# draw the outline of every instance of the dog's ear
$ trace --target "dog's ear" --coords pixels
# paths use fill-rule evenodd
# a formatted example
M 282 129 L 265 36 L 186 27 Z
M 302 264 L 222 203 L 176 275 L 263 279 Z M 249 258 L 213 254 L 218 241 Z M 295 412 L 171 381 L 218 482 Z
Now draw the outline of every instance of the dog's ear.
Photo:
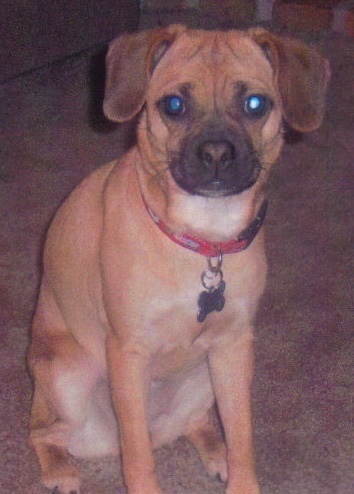
M 111 42 L 106 58 L 106 83 L 103 109 L 107 118 L 116 122 L 124 122 L 135 116 L 142 108 L 145 102 L 146 90 L 149 80 L 154 69 L 177 35 L 187 30 L 184 26 L 178 24 L 163 28 L 122 35 Z
M 286 122 L 294 129 L 301 132 L 313 131 L 319 127 L 323 119 L 325 108 L 325 98 L 330 76 L 330 69 L 329 62 L 314 50 L 308 47 L 303 43 L 293 39 L 281 38 L 261 28 L 255 28 L 248 30 L 251 37 L 263 50 L 274 70 L 278 89 L 283 107 L 283 116 Z

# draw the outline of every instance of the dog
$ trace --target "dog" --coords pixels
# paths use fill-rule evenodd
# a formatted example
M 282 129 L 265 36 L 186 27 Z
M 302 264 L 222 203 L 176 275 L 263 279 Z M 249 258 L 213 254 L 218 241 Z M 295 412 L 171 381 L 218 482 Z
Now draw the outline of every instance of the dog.
M 72 458 L 121 455 L 125 486 L 129 494 L 162 494 L 151 451 L 184 435 L 198 451 L 207 471 L 226 483 L 226 494 L 258 494 L 260 489 L 255 470 L 252 436 L 250 393 L 253 369 L 253 321 L 265 284 L 267 268 L 262 224 L 266 213 L 266 184 L 271 166 L 277 160 L 283 143 L 285 126 L 302 133 L 317 129 L 322 122 L 330 70 L 327 60 L 301 42 L 276 36 L 262 28 L 222 31 L 190 30 L 180 24 L 121 36 L 111 43 L 106 59 L 107 69 L 104 113 L 112 122 L 125 122 L 140 113 L 136 145 L 121 158 L 94 171 L 71 194 L 59 210 L 48 231 L 44 250 L 43 277 L 34 318 L 28 359 L 34 386 L 29 438 L 40 462 L 43 483 L 54 493 L 69 494 L 80 493 L 80 473 Z M 216 423 L 217 415 L 222 421 L 222 434 Z

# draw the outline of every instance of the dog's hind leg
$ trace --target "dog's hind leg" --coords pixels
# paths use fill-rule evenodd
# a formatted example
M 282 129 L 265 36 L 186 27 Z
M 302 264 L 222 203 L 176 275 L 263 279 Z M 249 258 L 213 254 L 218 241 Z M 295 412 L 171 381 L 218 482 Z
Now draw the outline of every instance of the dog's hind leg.
M 87 407 L 93 387 L 97 380 L 97 372 L 83 349 L 71 334 L 66 330 L 61 320 L 56 319 L 56 325 L 47 326 L 48 316 L 43 308 L 39 307 L 34 321 L 32 341 L 29 353 L 29 364 L 35 386 L 30 425 L 30 441 L 37 454 L 41 467 L 43 484 L 57 493 L 64 494 L 78 494 L 80 490 L 80 475 L 78 470 L 71 460 L 68 448 L 71 435 L 80 428 L 84 422 L 87 414 Z
M 69 440 L 70 420 L 63 406 L 58 407 L 58 400 L 52 398 L 58 398 L 55 384 L 51 383 L 55 373 L 59 379 L 59 366 L 44 360 L 38 360 L 32 368 L 35 385 L 30 426 L 30 441 L 37 454 L 40 463 L 43 484 L 47 487 L 54 490 L 53 492 L 66 494 L 71 493 L 79 493 L 80 485 L 80 477 L 78 469 L 72 463 L 67 449 Z M 69 376 L 68 372 L 65 377 Z
M 214 406 L 205 417 L 196 424 L 194 426 L 191 432 L 189 432 L 186 436 L 197 450 L 204 465 L 208 473 L 213 477 L 219 478 L 223 482 L 227 482 L 227 471 L 226 450 L 226 446 L 220 431 L 218 430 L 215 421 Z

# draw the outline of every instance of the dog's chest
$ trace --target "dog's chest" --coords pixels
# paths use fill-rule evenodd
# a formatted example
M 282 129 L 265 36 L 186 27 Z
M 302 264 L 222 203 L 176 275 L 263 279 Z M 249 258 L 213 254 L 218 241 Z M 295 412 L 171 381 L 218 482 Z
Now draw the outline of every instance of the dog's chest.
M 152 357 L 151 362 L 150 369 L 153 380 L 168 379 L 183 374 L 187 374 L 198 366 L 202 362 L 206 359 L 208 345 L 200 339 L 194 342 L 180 340 L 174 343 L 170 342 L 163 345 L 160 348 Z
M 235 305 L 229 296 L 228 304 L 219 312 L 214 311 L 207 315 L 204 321 L 200 323 L 198 301 L 201 291 L 205 291 L 197 279 L 195 286 L 181 290 L 179 294 L 175 293 L 170 297 L 162 298 L 152 303 L 155 307 L 150 306 L 150 310 L 145 320 L 144 332 L 151 345 L 152 350 L 151 359 L 151 372 L 155 379 L 168 377 L 182 372 L 188 372 L 196 367 L 205 359 L 212 345 L 226 334 L 231 329 L 237 331 L 237 315 L 234 311 Z

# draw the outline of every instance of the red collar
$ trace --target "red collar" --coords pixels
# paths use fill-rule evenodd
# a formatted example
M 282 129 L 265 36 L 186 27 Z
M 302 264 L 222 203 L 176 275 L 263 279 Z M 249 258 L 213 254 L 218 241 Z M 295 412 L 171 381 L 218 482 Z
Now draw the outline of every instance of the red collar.
M 146 207 L 149 214 L 155 223 L 165 235 L 177 244 L 185 248 L 189 249 L 207 257 L 216 257 L 221 254 L 235 253 L 243 251 L 250 245 L 260 229 L 264 221 L 267 209 L 267 201 L 264 200 L 259 210 L 257 215 L 247 228 L 240 233 L 237 239 L 226 242 L 210 242 L 192 235 L 187 234 L 181 235 L 175 233 L 168 228 L 156 215 L 147 204 L 143 198 Z

